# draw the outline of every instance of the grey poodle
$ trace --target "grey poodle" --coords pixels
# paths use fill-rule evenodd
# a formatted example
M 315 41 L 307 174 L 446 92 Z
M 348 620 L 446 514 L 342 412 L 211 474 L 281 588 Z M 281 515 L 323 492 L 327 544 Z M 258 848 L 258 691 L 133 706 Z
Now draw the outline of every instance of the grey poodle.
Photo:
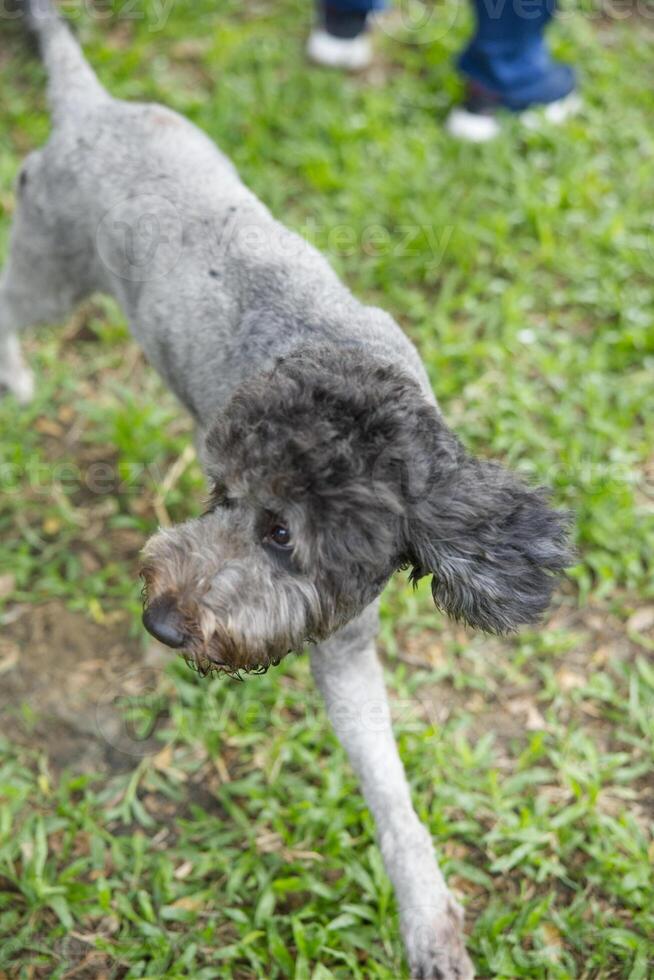
M 536 621 L 548 604 L 556 576 L 569 561 L 565 516 L 549 507 L 546 496 L 492 463 L 471 458 L 442 419 L 417 352 L 390 316 L 355 299 L 316 250 L 280 224 L 241 182 L 233 166 L 203 133 L 166 107 L 115 101 L 101 85 L 49 0 L 29 0 L 18 5 L 37 34 L 48 72 L 54 127 L 48 145 L 28 157 L 18 178 L 17 205 L 8 259 L 0 281 L 0 384 L 27 402 L 34 382 L 21 356 L 16 333 L 29 325 L 60 320 L 94 290 L 110 294 L 120 303 L 145 354 L 197 423 L 199 451 L 212 493 L 203 515 L 155 535 L 144 549 L 145 626 L 169 647 L 182 649 L 199 669 L 235 673 L 260 670 L 309 645 L 313 674 L 375 818 L 383 857 L 396 892 L 410 970 L 415 977 L 459 980 L 473 976 L 463 939 L 462 913 L 438 869 L 430 837 L 416 816 L 394 740 L 382 674 L 375 652 L 378 597 L 395 570 L 407 568 L 414 581 L 430 575 L 434 603 L 452 617 L 489 632 L 503 632 Z

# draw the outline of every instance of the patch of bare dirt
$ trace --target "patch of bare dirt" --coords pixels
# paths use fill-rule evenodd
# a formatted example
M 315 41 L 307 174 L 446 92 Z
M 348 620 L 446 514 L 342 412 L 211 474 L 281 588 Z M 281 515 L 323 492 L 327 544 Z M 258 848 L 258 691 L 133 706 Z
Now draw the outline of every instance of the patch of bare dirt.
M 40 606 L 26 607 L 16 621 L 4 627 L 0 639 L 0 727 L 6 735 L 25 745 L 46 751 L 55 770 L 67 769 L 76 772 L 120 771 L 132 768 L 142 756 L 161 747 L 155 736 L 160 719 L 157 709 L 161 703 L 162 663 L 144 654 L 139 641 L 129 636 L 127 616 L 120 612 L 109 615 L 103 624 L 98 624 L 56 602 Z M 136 724 L 128 722 L 130 704 L 143 709 Z

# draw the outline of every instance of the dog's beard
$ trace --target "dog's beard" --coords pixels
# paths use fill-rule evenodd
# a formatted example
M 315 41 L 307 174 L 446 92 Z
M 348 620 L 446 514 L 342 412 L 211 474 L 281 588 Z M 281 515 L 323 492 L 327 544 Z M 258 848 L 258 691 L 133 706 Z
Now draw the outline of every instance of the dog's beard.
M 306 577 L 278 573 L 265 558 L 258 560 L 256 555 L 219 562 L 216 558 L 216 549 L 208 544 L 206 532 L 200 542 L 200 522 L 194 521 L 175 529 L 161 532 L 146 545 L 141 573 L 144 581 L 143 599 L 145 611 L 163 598 L 174 607 L 179 630 L 185 639 L 179 645 L 188 663 L 201 674 L 222 673 L 237 676 L 252 672 L 263 672 L 276 665 L 290 652 L 301 652 L 307 644 L 323 638 L 332 630 L 333 617 L 325 615 L 325 603 L 320 601 L 317 590 Z

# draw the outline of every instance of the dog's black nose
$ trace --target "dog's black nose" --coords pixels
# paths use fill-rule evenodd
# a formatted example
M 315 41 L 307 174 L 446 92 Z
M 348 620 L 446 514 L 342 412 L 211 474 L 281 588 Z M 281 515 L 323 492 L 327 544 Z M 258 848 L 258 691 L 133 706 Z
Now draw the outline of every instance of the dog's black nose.
M 143 613 L 143 623 L 148 632 L 165 645 L 176 649 L 184 646 L 188 639 L 183 629 L 183 623 L 181 615 L 173 599 L 167 595 L 153 601 Z

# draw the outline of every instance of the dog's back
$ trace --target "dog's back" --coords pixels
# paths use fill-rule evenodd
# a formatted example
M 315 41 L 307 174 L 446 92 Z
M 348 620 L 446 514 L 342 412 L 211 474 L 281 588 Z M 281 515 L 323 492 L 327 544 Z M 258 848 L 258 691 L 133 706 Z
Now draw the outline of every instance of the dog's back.
M 276 358 L 301 343 L 330 342 L 352 347 L 363 345 L 387 360 L 403 363 L 433 399 L 427 378 L 414 347 L 386 313 L 361 305 L 342 284 L 323 255 L 272 217 L 266 207 L 243 185 L 233 165 L 203 132 L 170 109 L 154 104 L 127 103 L 111 97 L 101 85 L 68 28 L 48 0 L 22 0 L 27 20 L 37 35 L 48 74 L 54 129 L 48 145 L 27 159 L 21 180 L 23 210 L 29 213 L 30 235 L 52 235 L 52 253 L 66 251 L 66 266 L 75 286 L 68 305 L 97 290 L 114 295 L 125 311 L 134 334 L 155 367 L 202 426 L 246 373 L 266 369 Z M 55 278 L 61 271 L 59 264 L 51 271 Z

